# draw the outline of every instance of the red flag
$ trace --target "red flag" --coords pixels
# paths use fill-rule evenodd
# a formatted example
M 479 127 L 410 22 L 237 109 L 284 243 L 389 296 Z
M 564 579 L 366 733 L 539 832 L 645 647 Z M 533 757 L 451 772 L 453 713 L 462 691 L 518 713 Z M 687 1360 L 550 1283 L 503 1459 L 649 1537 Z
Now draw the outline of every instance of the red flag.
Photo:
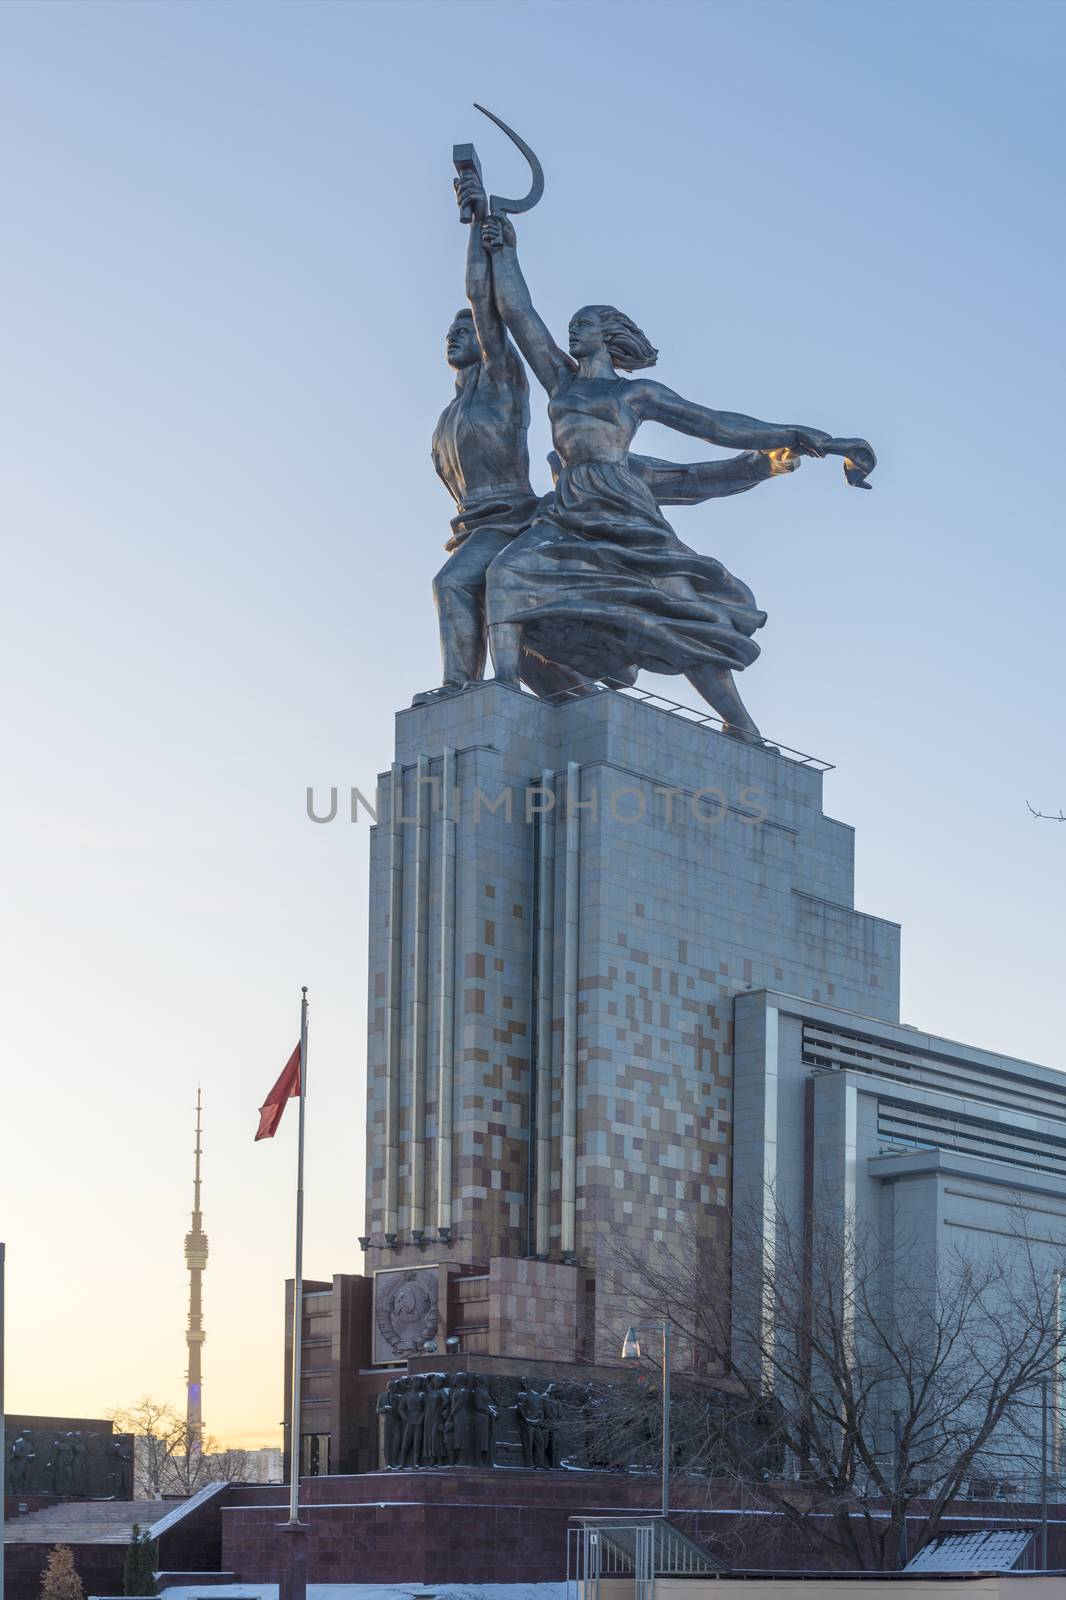
M 260 1123 L 254 1140 L 273 1137 L 279 1125 L 287 1099 L 300 1096 L 300 1064 L 301 1050 L 299 1042 L 293 1053 L 260 1109 Z

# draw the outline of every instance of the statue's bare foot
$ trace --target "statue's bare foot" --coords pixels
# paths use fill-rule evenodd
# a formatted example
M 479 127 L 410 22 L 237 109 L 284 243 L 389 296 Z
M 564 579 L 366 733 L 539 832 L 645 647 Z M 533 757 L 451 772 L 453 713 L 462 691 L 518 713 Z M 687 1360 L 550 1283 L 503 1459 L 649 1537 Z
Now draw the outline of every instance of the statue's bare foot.
M 773 749 L 763 738 L 757 726 L 744 705 L 736 688 L 732 672 L 721 663 L 710 663 L 686 672 L 687 678 L 722 720 L 722 730 L 726 735 L 758 748 Z
M 413 697 L 411 704 L 412 708 L 418 707 L 451 697 L 462 692 L 468 684 L 444 684 L 438 688 L 428 691 L 420 692 Z
M 780 753 L 779 748 L 765 740 L 754 724 L 749 728 L 723 722 L 722 732 L 726 735 L 757 748 L 776 754 Z

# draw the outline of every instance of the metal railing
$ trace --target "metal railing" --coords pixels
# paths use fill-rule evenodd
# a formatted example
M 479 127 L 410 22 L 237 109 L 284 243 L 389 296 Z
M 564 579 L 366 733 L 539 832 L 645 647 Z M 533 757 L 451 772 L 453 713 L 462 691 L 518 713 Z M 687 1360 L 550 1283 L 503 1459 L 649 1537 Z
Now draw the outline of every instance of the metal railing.
M 660 694 L 634 686 L 607 686 L 586 678 L 580 685 L 540 697 L 552 704 L 559 705 L 571 700 L 580 700 L 594 694 L 615 694 L 644 703 L 690 722 L 720 731 L 725 727 L 724 719 L 713 712 L 684 705 Z M 781 755 L 819 772 L 834 771 L 834 764 L 771 739 L 767 739 L 767 745 Z
M 656 1577 L 668 1575 L 714 1574 L 726 1570 L 725 1565 L 694 1542 L 668 1520 L 652 1517 L 572 1517 L 567 1539 L 567 1600 L 600 1600 L 602 1579 L 633 1580 L 633 1600 L 654 1600 Z

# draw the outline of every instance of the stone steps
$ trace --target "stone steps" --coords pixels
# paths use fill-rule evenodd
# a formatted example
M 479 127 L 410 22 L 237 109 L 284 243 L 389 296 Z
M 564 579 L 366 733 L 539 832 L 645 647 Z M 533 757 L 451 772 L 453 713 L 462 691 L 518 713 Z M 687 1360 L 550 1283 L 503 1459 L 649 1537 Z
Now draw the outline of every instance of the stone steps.
M 135 1524 L 144 1531 L 187 1502 L 176 1500 L 163 1501 L 101 1502 L 70 1502 L 29 1513 L 6 1523 L 4 1536 L 6 1544 L 128 1544 Z

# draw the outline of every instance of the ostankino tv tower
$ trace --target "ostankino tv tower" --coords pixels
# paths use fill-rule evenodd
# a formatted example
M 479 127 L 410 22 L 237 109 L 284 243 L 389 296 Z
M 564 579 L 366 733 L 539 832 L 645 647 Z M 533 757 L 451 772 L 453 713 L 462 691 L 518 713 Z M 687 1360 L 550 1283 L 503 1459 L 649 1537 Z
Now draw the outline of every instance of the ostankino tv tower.
M 208 1260 L 208 1240 L 202 1226 L 201 1199 L 201 1092 L 197 1088 L 196 1131 L 192 1225 L 185 1238 L 185 1259 L 189 1274 L 189 1306 L 187 1336 L 188 1359 L 187 1380 L 187 1449 L 190 1456 L 202 1449 L 203 1424 L 202 1415 L 202 1347 L 205 1337 L 202 1314 L 202 1275 Z

